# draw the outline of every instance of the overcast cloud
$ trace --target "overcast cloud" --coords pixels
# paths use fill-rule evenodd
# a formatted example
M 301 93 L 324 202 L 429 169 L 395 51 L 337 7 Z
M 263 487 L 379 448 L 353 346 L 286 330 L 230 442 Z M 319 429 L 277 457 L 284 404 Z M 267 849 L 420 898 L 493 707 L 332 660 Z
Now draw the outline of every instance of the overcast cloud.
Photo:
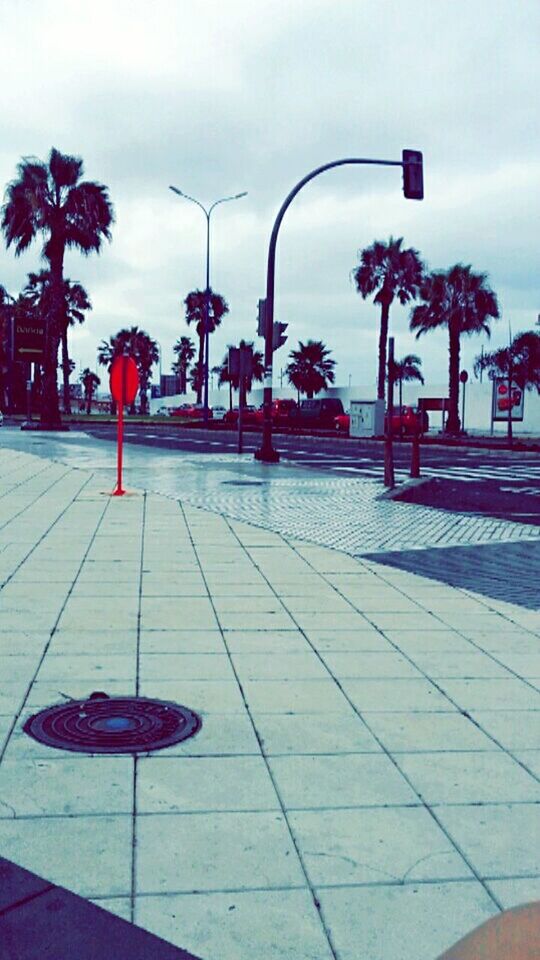
M 264 294 L 267 245 L 274 217 L 286 193 L 310 168 L 347 155 L 399 159 L 404 146 L 424 151 L 426 200 L 419 204 L 402 198 L 400 169 L 356 167 L 328 172 L 305 189 L 287 213 L 279 240 L 275 317 L 289 323 L 289 342 L 276 356 L 277 371 L 299 339 L 324 339 L 337 360 L 337 383 L 372 383 L 375 377 L 378 309 L 355 294 L 350 278 L 360 248 L 392 234 L 419 250 L 430 268 L 444 268 L 460 260 L 488 273 L 503 310 L 503 320 L 493 325 L 493 344 L 504 343 L 510 320 L 513 332 L 533 326 L 540 308 L 538 258 L 540 151 L 538 120 L 540 6 L 536 0 L 248 0 L 91 0 L 3 0 L 0 13 L 2 43 L 0 185 L 12 179 L 21 156 L 47 157 L 51 146 L 84 157 L 86 178 L 107 183 L 116 211 L 113 238 L 99 257 L 67 256 L 66 275 L 85 284 L 95 307 L 83 327 L 73 332 L 70 349 L 77 363 L 94 368 L 97 342 L 125 325 L 139 324 L 163 345 L 163 372 L 169 371 L 174 341 L 186 331 L 182 300 L 190 289 L 204 286 L 205 222 L 201 212 L 166 189 L 171 182 L 204 203 L 247 189 L 248 197 L 217 209 L 212 221 L 212 286 L 227 298 L 231 312 L 212 339 L 212 364 L 220 361 L 227 344 L 256 337 L 256 301 Z M 444 382 L 448 363 L 444 333 L 415 342 L 408 332 L 408 311 L 394 306 L 390 321 L 398 355 L 414 350 L 421 354 L 428 382 Z M 21 259 L 1 248 L 0 283 L 16 294 L 30 271 L 40 267 L 38 242 Z M 483 341 L 475 339 L 464 344 L 463 366 L 470 366 Z

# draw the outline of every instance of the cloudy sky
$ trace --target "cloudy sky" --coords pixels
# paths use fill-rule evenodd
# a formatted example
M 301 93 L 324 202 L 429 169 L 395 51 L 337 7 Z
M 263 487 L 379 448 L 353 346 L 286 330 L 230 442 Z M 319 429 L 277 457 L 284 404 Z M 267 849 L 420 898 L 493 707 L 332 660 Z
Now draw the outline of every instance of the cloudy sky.
M 536 106 L 539 87 L 540 4 L 533 0 L 154 0 L 3 0 L 0 9 L 1 185 L 13 178 L 21 156 L 47 157 L 51 146 L 84 158 L 86 178 L 108 184 L 116 215 L 112 241 L 98 256 L 67 255 L 66 275 L 85 284 L 94 305 L 88 321 L 72 335 L 72 354 L 79 365 L 94 367 L 97 342 L 126 325 L 141 325 L 163 345 L 163 372 L 169 371 L 174 340 L 186 333 L 182 300 L 190 289 L 204 286 L 205 220 L 200 210 L 167 190 L 171 183 L 205 203 L 246 189 L 248 197 L 219 207 L 212 218 L 212 286 L 227 298 L 231 312 L 212 340 L 212 364 L 221 359 L 227 344 L 256 337 L 256 300 L 264 295 L 267 246 L 273 220 L 286 193 L 310 168 L 347 155 L 399 160 L 404 146 L 424 151 L 426 199 L 421 204 L 402 198 L 400 169 L 355 167 L 331 171 L 306 187 L 287 213 L 279 240 L 276 289 L 276 318 L 289 323 L 289 340 L 274 358 L 278 371 L 299 339 L 324 339 L 337 361 L 337 383 L 375 383 L 378 309 L 357 295 L 349 277 L 361 248 L 393 234 L 419 250 L 430 268 L 445 268 L 459 260 L 487 273 L 500 301 L 504 319 L 493 325 L 493 344 L 504 343 L 510 320 L 513 332 L 533 326 L 539 311 L 540 138 Z M 394 306 L 390 321 L 398 356 L 413 349 L 421 355 L 428 382 L 445 382 L 447 363 L 444 333 L 415 342 L 408 332 L 408 311 Z M 39 268 L 40 244 L 18 259 L 1 247 L 0 282 L 17 294 L 30 270 Z M 470 366 L 482 343 L 475 339 L 464 344 L 463 366 Z

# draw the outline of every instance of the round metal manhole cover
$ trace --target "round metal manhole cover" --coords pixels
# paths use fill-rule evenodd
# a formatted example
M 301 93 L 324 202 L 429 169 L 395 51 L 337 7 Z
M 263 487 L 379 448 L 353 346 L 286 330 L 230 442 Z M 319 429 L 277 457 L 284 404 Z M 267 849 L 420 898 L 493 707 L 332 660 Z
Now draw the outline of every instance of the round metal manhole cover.
M 86 700 L 72 701 L 47 708 L 32 716 L 25 722 L 23 729 L 32 738 L 49 746 L 74 752 L 112 754 L 147 752 L 167 747 L 191 737 L 200 729 L 202 721 L 198 715 L 191 710 L 175 703 L 140 697 L 110 697 L 103 693 L 95 692 Z

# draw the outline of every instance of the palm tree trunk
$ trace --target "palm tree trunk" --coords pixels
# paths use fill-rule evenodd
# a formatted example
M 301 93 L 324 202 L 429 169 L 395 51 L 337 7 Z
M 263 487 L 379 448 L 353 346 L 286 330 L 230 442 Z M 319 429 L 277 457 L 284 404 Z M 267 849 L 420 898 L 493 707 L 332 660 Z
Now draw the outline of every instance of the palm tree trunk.
M 399 432 L 400 438 L 404 437 L 403 436 L 403 429 L 402 406 L 402 388 L 403 380 L 400 376 L 399 383 L 399 425 L 400 423 Z
M 459 434 L 461 425 L 459 415 L 459 386 L 460 356 L 460 336 L 459 331 L 451 321 L 449 325 L 449 410 L 446 425 L 446 430 L 448 433 Z
M 42 427 L 46 429 L 58 429 L 61 425 L 58 397 L 57 380 L 58 354 L 60 335 L 65 309 L 63 293 L 63 248 L 52 250 L 50 257 L 50 267 L 52 286 L 52 309 L 47 319 L 43 371 L 42 397 L 40 422 Z
M 66 322 L 64 322 L 61 339 L 62 351 L 63 386 L 63 401 L 64 413 L 71 414 L 70 392 L 69 383 L 69 365 L 68 342 L 68 326 Z
M 197 404 L 201 404 L 202 399 L 203 383 L 204 359 L 204 332 L 199 333 L 199 345 L 198 368 L 197 389 L 196 393 L 197 395 Z
M 384 300 L 381 304 L 380 332 L 379 339 L 377 399 L 385 400 L 386 369 L 386 360 L 390 303 Z
M 86 393 L 86 411 L 87 415 L 90 415 L 91 411 L 92 396 L 92 392 L 89 388 Z

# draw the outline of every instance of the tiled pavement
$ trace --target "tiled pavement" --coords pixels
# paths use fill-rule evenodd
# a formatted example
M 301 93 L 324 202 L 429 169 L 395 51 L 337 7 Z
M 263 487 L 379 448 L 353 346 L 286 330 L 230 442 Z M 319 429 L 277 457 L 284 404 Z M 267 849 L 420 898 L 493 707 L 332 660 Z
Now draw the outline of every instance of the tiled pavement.
M 540 784 L 540 613 L 288 537 L 150 493 L 110 499 L 99 476 L 6 449 L 0 453 L 0 737 L 0 854 L 208 960 L 365 960 L 429 960 L 498 909 L 540 897 L 539 816 Z M 147 757 L 92 757 L 52 750 L 29 739 L 20 729 L 29 712 L 67 697 L 83 697 L 96 689 L 177 700 L 202 713 L 203 728 L 192 740 Z

